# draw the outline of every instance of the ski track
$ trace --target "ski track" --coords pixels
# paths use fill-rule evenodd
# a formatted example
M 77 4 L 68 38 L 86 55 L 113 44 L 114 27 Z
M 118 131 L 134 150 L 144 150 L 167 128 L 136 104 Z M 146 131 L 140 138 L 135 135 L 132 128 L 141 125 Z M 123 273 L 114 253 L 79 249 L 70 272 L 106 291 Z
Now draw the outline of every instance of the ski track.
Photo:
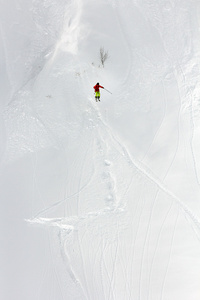
M 129 70 L 128 68 L 127 75 L 125 76 L 124 83 L 123 81 L 122 86 L 126 83 L 131 73 L 133 66 L 132 60 L 133 62 L 132 55 L 131 46 L 129 41 L 127 37 L 126 31 L 123 28 L 123 27 L 120 16 L 119 9 L 119 5 L 117 6 L 115 6 L 115 10 L 118 21 L 119 24 L 121 29 L 122 35 L 123 39 L 124 38 L 126 45 L 127 43 L 127 48 L 129 52 L 129 62 L 132 62 L 129 65 Z
M 127 289 L 130 294 L 130 291 L 129 281 L 128 274 L 128 267 L 125 261 L 124 256 L 126 259 L 125 250 L 124 248 L 122 251 L 122 247 L 121 244 L 123 243 L 119 244 L 120 259 L 121 259 L 119 263 L 120 269 L 122 270 L 123 274 L 123 276 L 125 284 L 124 295 L 128 294 L 127 293 Z M 124 299 L 124 296 L 123 297 Z
M 103 271 L 103 265 L 104 267 L 104 273 L 106 273 L 108 280 L 109 285 L 111 285 L 111 280 L 110 276 L 106 263 L 105 259 L 105 255 L 104 255 L 108 246 L 107 241 L 105 244 L 104 250 L 102 254 L 102 258 L 103 260 L 101 262 L 101 272 L 102 276 L 101 278 L 102 282 L 104 282 L 103 280 L 104 276 Z M 106 294 L 106 292 L 104 292 L 105 296 Z M 105 297 L 106 300 L 106 295 Z M 104 289 L 105 291 L 105 288 Z
M 42 120 L 42 119 L 38 114 L 31 100 L 30 102 L 29 100 L 30 104 L 30 105 L 34 114 L 35 118 L 40 122 L 44 129 L 47 133 L 49 138 L 52 140 L 53 144 L 56 142 L 56 145 L 58 145 L 60 149 L 60 151 L 61 149 L 63 153 L 65 150 L 62 143 L 60 141 L 54 133 L 49 127 L 51 126 L 47 126 L 49 125 L 45 123 L 48 123 Z
M 77 190 L 80 191 L 81 187 L 81 181 L 83 176 L 83 172 L 84 168 L 87 155 L 89 151 L 92 140 L 92 136 L 90 140 L 90 141 L 86 150 L 82 161 L 83 161 L 81 167 L 79 179 Z M 77 196 L 77 216 L 79 216 L 79 206 L 80 196 L 79 198 L 80 193 L 78 193 Z
M 60 251 L 61 252 L 62 264 L 65 268 L 67 272 L 67 273 L 71 279 L 75 286 L 76 285 L 83 293 L 84 295 L 84 290 L 77 277 L 74 272 L 72 267 L 71 264 L 69 257 L 65 250 L 65 241 L 62 240 L 60 229 L 58 234 L 57 239 L 59 242 L 59 246 L 58 248 Z M 69 294 L 68 290 L 67 293 L 68 294 Z M 86 299 L 86 295 L 85 298 L 83 299 Z
M 41 293 L 42 287 L 45 281 L 45 277 L 46 279 L 48 272 L 49 274 L 48 269 L 50 269 L 50 263 L 49 261 L 48 265 L 43 268 L 42 274 L 42 278 L 40 282 L 39 286 L 35 294 L 36 294 L 36 296 L 37 300 L 39 300 L 42 298 L 40 297 Z
M 190 102 L 190 117 L 191 131 L 190 145 L 193 161 L 194 166 L 194 170 L 196 178 L 197 183 L 199 186 L 200 189 L 200 180 L 198 175 L 196 159 L 193 143 L 194 139 L 194 128 L 195 128 L 194 124 L 194 120 L 193 103 L 193 96 L 191 90 L 191 88 L 189 88 Z M 180 70 L 180 76 L 182 73 L 182 80 L 184 83 L 184 87 L 186 87 L 186 80 L 185 75 L 180 65 L 178 65 L 178 66 Z
M 104 239 L 101 243 L 101 248 L 100 263 L 100 275 L 101 285 L 104 297 L 105 300 L 106 298 L 105 290 L 104 286 L 103 281 L 104 283 L 103 279 L 104 277 L 103 270 L 103 266 L 102 268 L 103 262 L 105 266 L 105 262 L 104 255 L 106 247 L 106 243 L 104 241 Z M 106 267 L 105 270 L 106 271 L 107 271 Z M 108 272 L 107 275 L 108 277 Z M 103 244 L 105 243 L 105 245 Z
M 153 209 L 155 205 L 158 193 L 158 190 L 155 196 L 154 195 L 154 200 L 152 202 L 150 210 L 150 214 L 148 219 L 146 232 L 145 234 L 143 246 L 142 250 L 142 254 L 140 270 L 139 279 L 140 277 L 139 282 L 139 300 L 142 299 L 143 299 L 142 296 L 142 287 L 141 285 L 142 281 L 142 277 L 143 271 L 142 273 L 144 263 L 144 259 L 146 247 L 147 241 L 149 234 L 150 230 L 150 226 L 153 212 Z
M 163 281 L 162 286 L 160 299 L 163 300 L 164 291 L 167 275 L 170 264 L 170 262 L 172 254 L 174 240 L 176 228 L 178 220 L 179 215 L 179 211 L 178 210 L 177 215 L 175 222 L 173 231 L 170 245 L 170 249 L 167 265 L 166 270 Z
M 131 285 L 132 288 L 131 293 L 129 297 L 130 300 L 132 299 L 132 293 L 134 286 L 134 280 L 133 275 L 135 254 L 135 247 L 138 235 L 139 235 L 139 231 L 141 222 L 142 215 L 145 205 L 145 201 L 144 197 L 142 197 L 143 201 L 139 214 L 139 216 L 137 224 L 136 231 L 134 235 L 134 239 L 132 239 L 131 246 L 132 251 L 131 254 L 131 273 L 130 277 Z M 140 192 L 143 194 L 143 191 L 146 189 L 144 189 Z M 138 205 L 140 203 L 139 199 L 138 201 Z M 144 187 L 146 184 L 143 183 Z M 137 211 L 138 210 L 136 210 L 135 215 Z
M 108 125 L 104 122 L 102 118 L 101 117 L 101 122 L 103 126 L 105 126 L 106 130 L 108 134 L 111 138 L 121 149 L 124 154 L 125 159 L 129 162 L 132 167 L 137 169 L 138 171 L 152 182 L 161 190 L 166 194 L 172 198 L 182 209 L 184 212 L 199 230 L 200 230 L 200 222 L 199 220 L 187 206 L 172 192 L 164 185 L 162 181 L 161 181 L 154 175 L 150 169 L 149 169 L 143 164 L 135 159 L 132 158 L 127 149 L 113 134 L 111 130 Z
M 92 279 L 92 295 L 94 295 L 96 291 L 95 290 L 95 271 L 99 263 L 98 259 L 100 254 L 100 258 L 101 256 L 101 250 L 102 252 L 101 246 L 102 242 L 100 241 L 99 240 L 98 246 L 97 246 L 93 261 L 92 270 L 91 269 Z M 90 250 L 89 257 L 92 257 L 92 252 L 91 254 L 92 250 L 91 252 Z M 100 278 L 101 280 L 101 286 L 102 284 L 102 278 Z M 91 250 L 91 249 L 92 248 L 88 249 Z M 103 289 L 103 286 L 102 287 Z
M 178 148 L 179 148 L 180 134 L 180 110 L 179 108 L 178 117 L 178 136 L 176 145 L 176 149 L 175 149 L 173 157 L 167 169 L 163 178 L 163 183 L 166 178 L 173 163 L 177 154 Z M 149 223 L 149 224 L 145 239 L 149 234 L 150 222 L 153 214 L 153 210 L 155 206 L 156 201 L 159 191 L 160 190 L 158 190 L 155 197 L 154 202 L 151 208 Z M 152 264 L 150 269 L 149 282 L 148 293 L 147 297 L 149 298 L 150 284 L 150 280 L 152 268 L 154 260 L 154 256 L 153 255 Z M 180 96 L 179 94 L 179 98 L 180 100 Z M 166 99 L 166 95 L 165 98 Z M 166 100 L 165 101 L 166 104 Z M 164 223 L 163 224 L 164 226 Z M 161 227 L 162 229 L 162 226 Z M 156 253 L 156 250 L 155 251 Z
M 158 249 L 158 247 L 160 239 L 165 223 L 170 212 L 172 208 L 173 204 L 173 202 L 172 202 L 169 209 L 168 210 L 166 214 L 160 227 L 159 234 L 158 232 L 157 239 L 155 244 L 155 248 L 154 252 L 150 266 L 149 277 L 148 285 L 147 300 L 150 298 L 151 288 L 151 278 L 152 274 L 155 261 L 156 256 Z
M 64 199 L 60 200 L 61 201 L 56 202 L 44 209 L 40 211 L 32 217 L 30 221 L 32 220 L 33 221 L 51 210 L 54 208 L 55 208 L 63 203 L 64 203 L 76 196 L 78 196 L 90 183 L 92 179 L 93 175 L 94 174 L 92 174 L 87 183 L 81 187 L 79 184 L 79 189 L 76 190 L 78 191 L 68 196 L 65 196 Z M 90 144 L 92 141 L 92 135 L 90 140 L 88 148 L 85 154 L 85 158 L 86 157 L 89 150 Z M 71 190 L 75 189 L 74 188 L 74 183 L 73 179 L 71 184 L 72 188 L 70 188 L 70 186 L 67 187 Z M 67 186 L 65 189 L 65 195 L 66 193 Z M 84 167 L 85 161 L 85 159 L 83 165 L 82 167 Z M 76 163 L 77 166 L 79 166 L 79 163 Z M 78 172 L 74 172 L 77 174 L 78 174 Z M 74 166 L 73 169 L 76 169 Z M 67 175 L 66 176 L 67 178 Z
M 99 111 L 95 109 L 96 113 L 96 119 L 98 123 L 97 127 L 101 137 L 100 141 L 102 141 L 101 131 L 105 131 L 108 137 L 110 136 L 111 144 L 118 145 L 119 149 L 115 148 L 116 152 L 120 151 L 120 154 L 124 156 L 125 160 L 128 161 L 132 168 L 137 169 L 141 174 L 147 178 L 156 185 L 158 189 L 162 191 L 175 201 L 182 209 L 182 210 L 189 218 L 199 229 L 199 221 L 181 200 L 177 197 L 158 179 L 154 175 L 147 167 L 142 164 L 131 158 L 126 147 L 119 142 L 101 116 L 99 118 Z M 144 257 L 146 249 L 147 241 L 149 235 L 150 229 L 150 225 L 154 207 L 157 195 L 155 197 L 151 209 L 146 233 L 143 245 L 141 264 L 140 269 L 139 292 L 139 299 L 142 299 L 142 293 L 141 295 L 142 287 L 142 277 L 143 271 Z M 114 277 L 116 266 L 116 261 L 119 249 L 119 236 L 116 242 L 114 259 L 112 263 L 113 267 L 110 275 L 109 275 L 110 286 L 108 294 L 108 300 L 115 299 L 114 290 Z M 84 279 L 84 286 L 86 289 L 87 299 L 93 300 L 90 295 L 84 263 L 83 253 L 81 245 L 83 242 L 80 241 L 79 232 L 77 238 L 82 267 L 81 268 L 83 273 Z M 166 217 L 160 231 L 150 269 L 149 278 L 149 287 L 150 289 L 151 276 L 156 253 L 160 236 L 167 216 Z M 139 231 L 140 221 L 143 209 L 141 207 L 140 215 L 134 241 L 134 245 L 136 243 L 137 235 Z M 79 196 L 81 189 L 81 178 L 78 185 L 77 193 L 61 201 L 68 201 L 67 200 L 75 195 Z M 175 158 L 177 151 L 179 142 L 177 142 L 176 150 L 170 165 L 164 177 L 166 177 L 169 170 Z M 81 176 L 82 178 L 85 161 L 85 158 L 87 155 L 89 147 L 88 147 L 85 154 L 81 169 Z M 134 251 L 132 254 L 131 271 L 133 271 Z M 48 208 L 39 213 L 38 216 L 48 211 L 50 208 L 49 206 Z M 127 187 L 126 192 L 128 191 L 131 185 L 133 178 L 132 178 L 129 186 Z M 57 203 L 52 205 L 51 209 L 57 205 L 61 203 L 60 201 Z M 166 274 L 163 283 L 162 289 L 164 289 L 164 284 L 167 276 Z M 129 299 L 132 299 L 132 290 L 130 290 L 130 294 Z M 132 245 L 133 252 L 135 248 L 133 244 Z M 104 268 L 106 265 L 104 257 Z M 78 219 L 83 216 L 79 215 Z M 132 284 L 133 282 L 133 274 L 132 277 Z M 143 201 L 143 208 L 145 204 Z M 109 274 L 107 267 L 107 274 Z M 150 294 L 150 290 L 148 296 L 148 298 Z M 168 263 L 169 265 L 170 256 Z M 77 170 L 75 173 L 77 174 Z M 102 273 L 102 267 L 101 270 Z
M 81 262 L 82 268 L 81 268 L 83 273 L 84 285 L 85 290 L 86 288 L 87 298 L 90 299 L 91 299 L 90 296 L 88 284 L 87 278 L 86 274 L 84 261 L 82 248 L 81 246 L 79 234 L 79 231 L 77 231 L 77 239 L 78 243 L 79 251 L 81 258 Z
M 149 179 L 155 184 L 165 193 L 174 199 L 175 202 L 181 207 L 185 214 L 189 216 L 190 219 L 198 229 L 199 231 L 200 227 L 200 222 L 198 219 L 188 207 L 175 195 L 164 185 L 162 181 L 155 177 L 151 170 L 148 169 L 145 165 L 140 162 L 138 162 L 134 159 L 131 157 L 126 148 L 113 134 L 111 130 L 108 126 L 108 125 L 101 117 L 101 121 L 106 128 L 109 135 L 111 135 L 112 139 L 117 142 L 124 152 L 128 161 L 130 160 L 132 162 L 132 166 L 136 167 L 143 175 Z M 171 167 L 176 156 L 177 151 L 178 149 L 180 132 L 180 109 L 179 111 L 178 118 L 179 122 L 178 131 L 178 140 L 175 152 L 172 160 L 167 172 L 168 174 L 170 167 Z M 131 66 L 129 69 L 128 75 L 126 76 L 129 76 L 131 72 L 133 61 L 131 47 L 130 43 L 129 42 L 127 37 L 126 40 L 130 54 L 130 58 Z M 121 21 L 119 15 L 118 7 L 116 7 L 117 11 L 118 19 L 120 25 L 122 26 Z M 194 151 L 192 151 L 193 155 L 196 174 L 197 176 L 197 172 L 195 160 Z M 194 127 L 193 116 L 193 112 L 192 114 L 192 118 L 191 118 L 193 126 Z M 121 30 L 124 32 L 124 37 L 126 37 L 125 30 Z M 194 128 L 193 129 L 192 133 L 194 130 Z M 198 180 L 198 175 L 197 178 Z M 199 240 L 199 235 L 198 238 Z
M 61 286 L 58 273 L 56 270 L 55 257 L 52 252 L 53 252 L 52 249 L 52 243 L 50 241 L 50 234 L 48 231 L 48 239 L 49 243 L 48 243 L 50 246 L 50 255 L 53 268 L 54 278 L 57 280 L 55 280 L 58 284 L 58 285 L 60 292 L 62 300 L 64 300 L 64 295 L 63 295 Z
M 164 111 L 164 112 L 161 123 L 160 124 L 154 136 L 150 145 L 148 149 L 141 160 L 143 162 L 147 156 L 151 149 L 156 139 L 159 134 L 159 132 L 160 132 L 166 116 L 166 109 L 167 105 L 166 96 L 164 92 Z M 164 91 L 164 84 L 162 81 L 163 91 Z
M 151 169 L 141 162 L 132 157 L 123 141 L 119 140 L 107 123 L 107 115 L 102 116 L 96 106 L 92 103 L 90 107 L 92 107 L 91 115 L 95 119 L 91 120 L 96 124 L 90 135 L 90 140 L 85 151 L 85 145 L 81 143 L 80 150 L 86 152 L 73 162 L 74 177 L 70 180 L 69 185 L 65 184 L 64 198 L 39 212 L 34 216 L 33 211 L 34 192 L 38 189 L 38 193 L 43 202 L 45 208 L 44 200 L 37 186 L 36 178 L 37 166 L 37 156 L 32 158 L 33 180 L 32 217 L 31 222 L 39 222 L 43 220 L 44 224 L 46 218 L 40 218 L 40 216 L 46 214 L 51 210 L 64 203 L 76 196 L 76 224 L 83 218 L 87 218 L 89 214 L 83 214 L 80 210 L 80 194 L 90 183 L 93 177 L 94 171 L 87 183 L 81 186 L 87 157 L 92 143 L 93 146 L 94 133 L 100 138 L 96 141 L 103 146 L 103 152 L 102 161 L 106 159 L 107 151 L 108 146 L 114 147 L 114 151 L 120 154 L 129 165 L 132 170 L 132 177 L 119 201 L 117 198 L 115 174 L 109 168 L 109 182 L 111 186 L 111 191 L 114 195 L 114 200 L 116 209 L 113 210 L 113 215 L 126 201 L 125 197 L 133 183 L 134 175 L 136 170 L 144 177 L 148 179 L 157 189 L 150 205 L 150 209 L 141 253 L 138 298 L 134 286 L 134 273 L 135 247 L 140 231 L 142 216 L 146 202 L 143 192 L 145 188 L 141 191 L 140 200 L 138 199 L 132 224 L 137 217 L 136 227 L 133 231 L 134 226 L 131 226 L 132 236 L 130 256 L 131 256 L 130 269 L 130 278 L 128 273 L 129 267 L 129 259 L 126 266 L 125 258 L 120 253 L 124 253 L 122 246 L 119 242 L 119 229 L 117 232 L 114 243 L 109 245 L 102 237 L 98 244 L 94 256 L 91 250 L 90 257 L 93 257 L 93 265 L 90 265 L 92 273 L 92 284 L 89 283 L 86 271 L 83 247 L 87 240 L 87 228 L 82 233 L 79 229 L 75 232 L 78 249 L 78 253 L 81 263 L 80 268 L 84 286 L 83 290 L 88 300 L 93 300 L 92 295 L 95 295 L 95 266 L 100 264 L 100 272 L 101 288 L 103 292 L 104 299 L 113 300 L 117 299 L 115 295 L 115 273 L 118 269 L 117 264 L 117 258 L 120 257 L 119 265 L 125 279 L 125 294 L 129 294 L 129 300 L 133 299 L 133 292 L 139 300 L 143 300 L 143 283 L 145 255 L 151 234 L 151 223 L 155 205 L 158 200 L 158 195 L 161 191 L 170 198 L 171 204 L 164 217 L 158 233 L 155 246 L 148 273 L 148 285 L 147 299 L 151 299 L 151 287 L 152 277 L 154 270 L 156 256 L 159 250 L 160 239 L 168 217 L 174 204 L 181 208 L 182 213 L 188 217 L 190 225 L 193 224 L 198 232 L 194 231 L 199 240 L 200 221 L 195 215 L 164 183 L 164 182 L 175 160 L 180 142 L 180 108 L 178 112 L 178 122 L 177 141 L 173 156 L 162 180 L 156 177 Z M 164 292 L 173 249 L 174 240 L 179 216 L 179 211 L 174 224 L 170 245 L 170 249 L 165 272 L 162 282 L 160 300 L 164 300 Z M 43 126 L 48 135 L 59 148 L 67 157 L 67 152 L 63 145 L 45 121 L 44 122 L 34 109 L 34 115 Z M 123 84 L 126 83 L 132 71 L 133 65 L 133 57 L 130 43 L 120 20 L 119 5 L 115 10 L 128 48 L 130 65 Z M 193 144 L 194 136 L 193 101 L 191 93 L 191 108 L 190 112 L 191 122 L 191 138 L 190 143 L 194 166 L 195 173 L 198 184 L 200 185 L 197 168 L 196 158 Z M 164 98 L 164 113 L 160 124 L 149 147 L 142 160 L 143 161 L 153 146 L 153 144 L 162 128 L 167 112 L 167 103 L 164 83 L 162 81 Z M 64 300 L 64 296 L 58 274 L 55 267 L 55 260 L 51 249 L 51 259 L 54 266 L 53 276 L 58 284 L 60 290 L 61 298 Z M 108 252 L 112 260 L 112 266 L 109 270 L 105 257 Z M 62 225 L 59 221 L 66 220 L 67 224 L 69 219 L 65 217 L 58 220 L 57 226 L 62 230 Z M 108 294 L 104 283 L 106 274 L 109 283 Z M 48 220 L 47 226 L 54 226 L 55 219 Z M 72 274 L 76 278 L 72 270 L 72 266 L 68 263 L 68 272 Z M 101 214 L 103 210 L 97 210 L 96 215 Z M 180 66 L 180 68 L 185 83 L 185 76 Z M 71 195 L 66 197 L 68 188 Z M 93 156 L 93 169 L 95 169 L 94 164 L 95 159 Z M 79 179 L 77 184 L 76 179 L 77 173 Z M 147 184 L 143 182 L 143 186 L 147 188 Z M 63 255 L 67 255 L 67 250 L 65 250 Z M 46 269 L 43 276 L 49 272 Z M 76 186 L 76 193 L 72 192 Z M 38 291 L 38 300 L 41 298 Z M 179 87 L 179 99 L 181 99 Z M 118 229 L 120 225 L 117 221 Z M 103 138 L 106 134 L 106 140 Z
M 113 265 L 111 273 L 111 279 L 109 291 L 108 296 L 108 300 L 113 299 L 113 300 L 115 299 L 113 286 L 114 284 L 114 277 L 116 265 L 117 256 L 119 243 L 119 242 L 118 238 L 116 244 L 115 249 L 114 260 L 112 265 Z M 113 298 L 111 298 L 111 295 L 113 295 Z M 118 233 L 118 230 L 117 231 Z

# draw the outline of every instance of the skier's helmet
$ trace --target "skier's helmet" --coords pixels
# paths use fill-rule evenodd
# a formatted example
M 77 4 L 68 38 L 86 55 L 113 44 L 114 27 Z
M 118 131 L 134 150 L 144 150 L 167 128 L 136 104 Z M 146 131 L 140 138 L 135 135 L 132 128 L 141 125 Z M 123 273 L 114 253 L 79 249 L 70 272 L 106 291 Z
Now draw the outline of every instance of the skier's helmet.
M 98 81 L 97 84 L 98 85 L 99 85 Z

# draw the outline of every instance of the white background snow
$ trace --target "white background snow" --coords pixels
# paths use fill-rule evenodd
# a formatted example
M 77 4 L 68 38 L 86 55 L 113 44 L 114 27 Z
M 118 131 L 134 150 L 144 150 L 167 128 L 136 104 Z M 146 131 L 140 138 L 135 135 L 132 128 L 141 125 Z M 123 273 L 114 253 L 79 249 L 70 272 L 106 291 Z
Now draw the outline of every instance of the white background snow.
M 1 160 L 0 179 L 1 216 L 0 267 L 0 300 L 200 300 L 200 91 L 200 2 L 196 0 L 42 0 L 2 0 L 0 12 L 0 86 L 1 93 L 0 110 L 0 156 Z M 113 94 L 101 89 L 101 102 L 95 103 L 93 89 L 97 81 Z M 99 51 L 102 46 L 110 55 L 103 68 L 100 64 Z

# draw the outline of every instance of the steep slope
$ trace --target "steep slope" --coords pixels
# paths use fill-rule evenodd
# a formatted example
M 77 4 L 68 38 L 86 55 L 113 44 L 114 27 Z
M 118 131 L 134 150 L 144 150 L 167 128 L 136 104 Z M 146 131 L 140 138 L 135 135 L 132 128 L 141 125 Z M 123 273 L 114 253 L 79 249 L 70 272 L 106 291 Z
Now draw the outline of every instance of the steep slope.
M 16 11 L 25 19 L 18 26 L 27 25 L 27 34 L 33 38 L 33 47 L 28 48 L 23 37 L 18 49 L 24 49 L 27 56 L 14 59 L 15 53 L 12 49 L 12 41 L 6 33 L 6 20 L 2 25 L 2 39 L 7 46 L 2 53 L 7 57 L 5 80 L 5 95 L 7 104 L 4 110 L 6 140 L 1 168 L 1 180 L 4 215 L 4 225 L 7 229 L 5 237 L 5 256 L 11 263 L 3 265 L 7 273 L 3 291 L 4 299 L 90 299 L 142 299 L 199 299 L 200 251 L 199 180 L 198 136 L 199 132 L 199 97 L 198 82 L 199 76 L 198 3 L 194 1 L 175 2 L 171 1 L 104 1 L 65 1 L 48 1 L 43 4 L 33 0 L 29 7 L 29 15 L 34 16 L 33 21 L 28 21 L 27 8 L 16 7 Z M 102 90 L 100 104 L 94 101 L 92 86 L 98 81 L 110 91 L 112 95 Z M 102 46 L 110 55 L 103 68 L 100 64 L 99 51 Z M 23 69 L 24 61 L 28 61 L 32 71 Z M 32 224 L 43 224 L 38 228 L 29 226 L 25 219 Z M 6 86 L 12 86 L 12 92 L 8 95 Z M 15 60 L 15 73 L 10 67 Z M 12 292 L 7 288 L 13 286 Z M 38 51 L 38 40 L 41 45 Z M 15 75 L 16 70 L 21 76 Z M 8 235 L 13 237 L 11 242 Z

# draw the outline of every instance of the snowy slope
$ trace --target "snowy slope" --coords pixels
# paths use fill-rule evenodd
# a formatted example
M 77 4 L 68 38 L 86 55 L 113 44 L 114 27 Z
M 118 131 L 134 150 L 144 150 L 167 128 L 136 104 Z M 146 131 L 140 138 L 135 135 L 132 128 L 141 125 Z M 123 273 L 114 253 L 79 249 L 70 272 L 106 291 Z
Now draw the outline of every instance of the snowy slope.
M 10 1 L 3 1 L 1 13 L 1 84 L 2 88 L 1 113 L 1 150 L 2 246 L 2 261 L 0 299 L 89 300 L 156 300 L 199 299 L 200 293 L 199 281 L 200 275 L 200 176 L 199 135 L 200 131 L 199 40 L 200 13 L 198 1 L 136 1 L 100 0 L 96 2 L 89 0 L 61 1 Z M 101 89 L 101 102 L 95 103 L 92 86 L 98 81 L 113 94 Z M 99 52 L 101 46 L 110 54 L 104 68 L 100 65 Z

